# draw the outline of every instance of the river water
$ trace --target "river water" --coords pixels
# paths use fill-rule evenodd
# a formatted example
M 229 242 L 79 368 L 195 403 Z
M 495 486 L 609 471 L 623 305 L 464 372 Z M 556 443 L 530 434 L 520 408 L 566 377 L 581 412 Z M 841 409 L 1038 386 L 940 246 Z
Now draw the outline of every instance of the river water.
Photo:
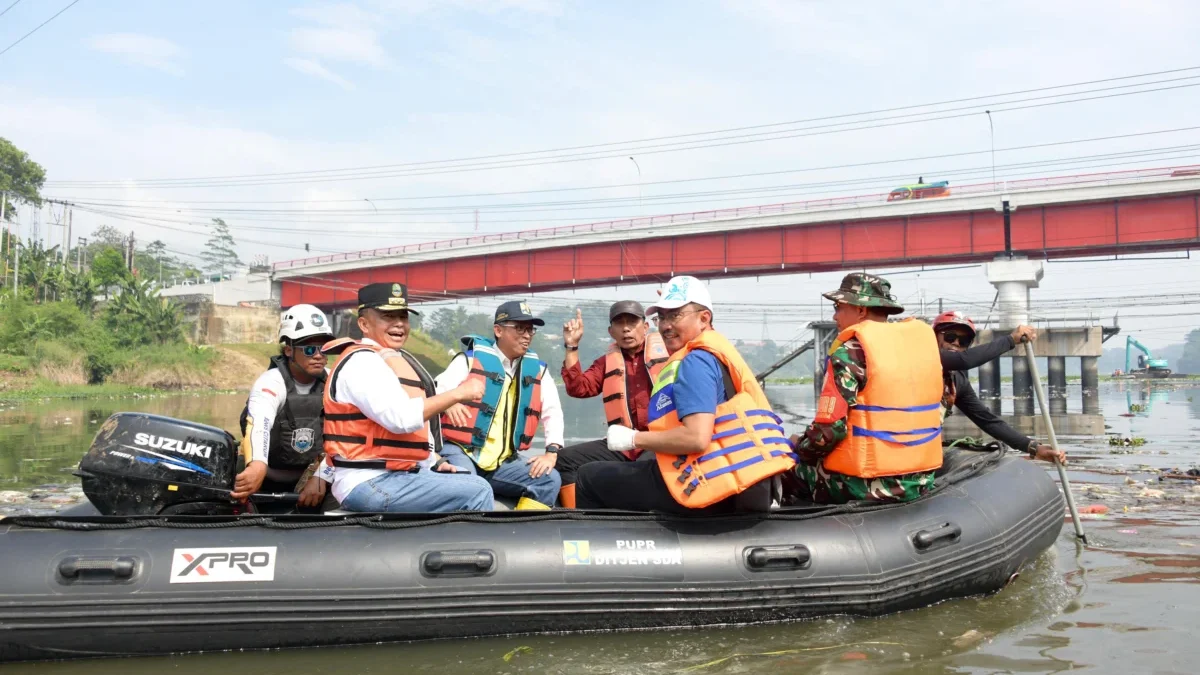
M 180 673 L 202 675 L 220 671 L 290 675 L 335 673 L 453 672 L 458 673 L 643 673 L 676 672 L 725 673 L 759 672 L 880 673 L 1051 673 L 1078 668 L 1100 673 L 1200 673 L 1200 643 L 1193 632 L 1200 627 L 1200 481 L 1160 479 L 1161 470 L 1200 465 L 1200 447 L 1192 442 L 1200 430 L 1200 384 L 1113 383 L 1102 384 L 1102 406 L 1109 432 L 1124 438 L 1145 438 L 1145 445 L 1113 448 L 1105 438 L 1063 439 L 1072 460 L 1071 478 L 1079 505 L 1109 505 L 1108 515 L 1085 517 L 1091 546 L 1077 545 L 1069 522 L 1055 545 L 1006 589 L 992 597 L 966 599 L 876 619 L 837 618 L 790 624 L 674 631 L 495 638 L 376 646 L 6 665 L 5 675 Z M 233 428 L 244 399 L 233 395 L 188 395 L 157 398 L 0 404 L 0 513 L 51 513 L 82 498 L 70 473 L 98 427 L 113 411 L 140 410 Z M 798 429 L 813 412 L 812 386 L 772 387 L 767 391 L 791 429 Z M 596 402 L 566 401 L 569 436 L 594 439 L 603 433 Z M 1078 387 L 1069 393 L 1071 401 L 1079 401 Z

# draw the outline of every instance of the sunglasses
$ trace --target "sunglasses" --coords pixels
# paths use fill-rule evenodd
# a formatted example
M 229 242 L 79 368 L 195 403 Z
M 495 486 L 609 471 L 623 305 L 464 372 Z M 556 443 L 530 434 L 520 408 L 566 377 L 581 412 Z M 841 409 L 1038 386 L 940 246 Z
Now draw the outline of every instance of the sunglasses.
M 961 333 L 948 331 L 941 334 L 944 341 L 949 345 L 957 344 L 965 348 L 969 346 L 975 337 L 970 334 Z
M 304 345 L 302 346 L 296 347 L 303 355 L 310 358 L 316 355 L 320 350 L 320 345 Z

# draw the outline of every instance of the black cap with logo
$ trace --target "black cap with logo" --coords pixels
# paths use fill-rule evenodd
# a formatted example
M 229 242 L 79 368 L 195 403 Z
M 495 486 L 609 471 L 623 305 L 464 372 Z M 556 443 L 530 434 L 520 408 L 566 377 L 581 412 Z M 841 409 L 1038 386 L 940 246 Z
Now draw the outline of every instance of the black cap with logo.
M 360 288 L 358 295 L 358 309 L 370 308 L 385 312 L 396 311 L 407 311 L 413 314 L 420 314 L 415 310 L 411 309 L 408 304 L 407 289 L 406 285 L 398 283 L 373 283 Z
M 517 322 L 529 322 L 536 326 L 545 326 L 544 320 L 534 317 L 529 306 L 525 301 L 510 301 L 502 304 L 498 307 L 495 314 L 494 323 L 497 324 L 508 321 Z

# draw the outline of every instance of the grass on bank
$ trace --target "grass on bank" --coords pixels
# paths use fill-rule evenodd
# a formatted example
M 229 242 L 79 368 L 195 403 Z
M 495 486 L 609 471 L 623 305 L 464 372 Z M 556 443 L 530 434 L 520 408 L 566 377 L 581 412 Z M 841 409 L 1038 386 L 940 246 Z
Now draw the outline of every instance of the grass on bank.
M 111 384 L 62 385 L 40 379 L 36 379 L 17 388 L 7 389 L 0 389 L 0 402 L 14 402 L 47 399 L 89 399 L 122 398 L 141 396 L 162 395 L 161 391 L 146 387 L 141 387 Z
M 45 398 L 116 397 L 199 390 L 246 390 L 268 366 L 270 358 L 280 352 L 278 343 L 250 343 L 209 346 L 182 344 L 141 346 L 96 356 L 61 342 L 49 341 L 39 343 L 22 355 L 0 353 L 0 400 L 25 400 Z M 412 333 L 406 346 L 435 376 L 449 364 L 450 349 L 422 333 Z M 100 383 L 88 383 L 97 362 L 107 372 Z

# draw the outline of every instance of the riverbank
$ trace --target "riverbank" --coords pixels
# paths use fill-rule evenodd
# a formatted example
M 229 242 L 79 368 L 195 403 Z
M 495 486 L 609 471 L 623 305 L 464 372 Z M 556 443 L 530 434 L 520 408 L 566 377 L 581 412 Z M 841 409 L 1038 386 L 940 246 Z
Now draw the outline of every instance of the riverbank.
M 105 399 L 193 393 L 245 392 L 266 368 L 271 357 L 280 352 L 277 344 L 252 343 L 209 346 L 178 345 L 140 348 L 130 353 L 127 362 L 116 368 L 100 384 L 87 384 L 82 372 L 82 361 L 65 356 L 37 361 L 4 355 L 0 363 L 0 402 L 13 402 L 60 399 Z M 435 375 L 449 364 L 451 349 L 422 333 L 412 333 L 406 347 Z

